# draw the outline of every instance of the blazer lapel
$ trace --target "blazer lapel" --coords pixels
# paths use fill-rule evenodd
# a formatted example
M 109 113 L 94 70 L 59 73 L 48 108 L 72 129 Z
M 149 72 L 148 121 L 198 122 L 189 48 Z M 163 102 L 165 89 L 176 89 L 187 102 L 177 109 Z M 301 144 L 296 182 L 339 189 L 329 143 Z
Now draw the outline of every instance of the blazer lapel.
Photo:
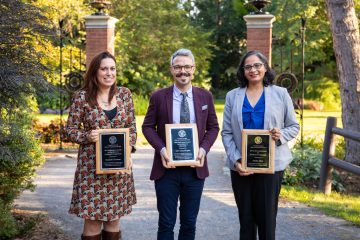
M 173 123 L 173 86 L 172 86 L 170 87 L 169 87 L 166 93 L 165 98 L 166 103 L 167 107 L 166 110 L 167 108 L 167 113 L 170 125 L 171 124 Z
M 202 111 L 201 106 L 202 108 L 201 99 L 201 94 L 196 87 L 192 87 L 193 96 L 195 116 L 196 121 L 197 125 L 201 124 L 201 119 L 200 119 L 202 115 L 201 113 Z
M 269 121 L 270 107 L 269 103 L 270 105 L 271 94 L 270 87 L 264 87 L 265 97 L 265 104 L 264 121 L 264 129 L 271 129 L 272 127 L 273 126 L 269 126 Z
M 243 129 L 243 125 L 242 110 L 245 96 L 247 87 L 243 88 L 239 88 L 236 95 L 236 99 L 234 99 L 234 104 L 236 108 L 237 117 L 240 128 L 241 129 Z

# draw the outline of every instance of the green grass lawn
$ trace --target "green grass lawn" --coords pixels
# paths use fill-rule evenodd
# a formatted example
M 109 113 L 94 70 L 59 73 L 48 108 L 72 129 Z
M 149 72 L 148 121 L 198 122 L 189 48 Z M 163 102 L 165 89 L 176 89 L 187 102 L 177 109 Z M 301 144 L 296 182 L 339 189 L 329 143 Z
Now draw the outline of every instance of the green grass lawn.
M 325 132 L 327 117 L 336 117 L 337 119 L 337 123 L 338 127 L 342 128 L 341 113 L 342 112 L 325 112 L 309 110 L 304 110 L 304 115 L 303 117 L 304 121 L 303 126 L 304 135 L 306 134 L 315 135 L 319 135 L 323 136 Z M 298 114 L 297 117 L 300 124 L 300 118 Z
M 310 206 L 315 207 L 321 210 L 326 214 L 332 216 L 341 218 L 346 220 L 360 227 L 360 195 L 351 195 L 341 194 L 333 192 L 328 196 L 320 192 L 313 191 L 303 187 L 298 187 L 282 186 L 282 188 L 280 196 L 283 198 L 288 200 L 300 202 Z

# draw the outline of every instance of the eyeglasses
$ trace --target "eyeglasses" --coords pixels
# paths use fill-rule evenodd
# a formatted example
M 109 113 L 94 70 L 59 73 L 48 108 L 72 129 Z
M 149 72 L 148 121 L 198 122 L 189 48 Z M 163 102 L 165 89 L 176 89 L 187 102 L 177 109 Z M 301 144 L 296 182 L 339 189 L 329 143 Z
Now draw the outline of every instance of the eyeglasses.
M 248 72 L 252 70 L 254 68 L 256 70 L 262 69 L 260 68 L 265 64 L 261 63 L 255 63 L 252 65 L 246 65 L 243 67 L 245 71 L 249 71 Z
M 173 68 L 175 72 L 181 72 L 182 68 L 183 69 L 187 72 L 189 72 L 195 67 L 191 65 L 185 65 L 183 66 L 179 65 L 175 65 L 171 67 Z

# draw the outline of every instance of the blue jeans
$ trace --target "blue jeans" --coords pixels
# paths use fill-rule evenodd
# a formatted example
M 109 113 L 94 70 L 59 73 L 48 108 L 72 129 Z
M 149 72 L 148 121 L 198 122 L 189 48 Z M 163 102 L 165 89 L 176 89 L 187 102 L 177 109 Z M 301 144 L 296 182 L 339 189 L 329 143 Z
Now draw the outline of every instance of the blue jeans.
M 157 200 L 157 206 L 159 214 L 158 230 L 157 239 L 160 240 L 174 240 L 174 231 L 173 231 L 176 221 L 178 200 L 180 199 L 180 223 L 179 240 L 195 240 L 196 221 L 199 210 L 201 197 L 204 185 L 204 179 L 197 178 L 196 171 L 194 168 L 188 167 L 178 167 L 174 169 L 167 169 L 164 175 L 159 179 L 155 181 L 155 185 Z

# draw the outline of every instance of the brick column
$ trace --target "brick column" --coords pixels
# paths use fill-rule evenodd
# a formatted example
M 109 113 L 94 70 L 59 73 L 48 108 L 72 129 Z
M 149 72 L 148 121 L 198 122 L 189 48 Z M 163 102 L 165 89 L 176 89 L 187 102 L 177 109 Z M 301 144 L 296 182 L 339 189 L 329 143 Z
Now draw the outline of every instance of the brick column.
M 272 24 L 275 20 L 274 16 L 270 14 L 253 14 L 244 16 L 244 20 L 246 21 L 247 29 L 247 51 L 256 50 L 260 51 L 268 58 L 270 66 L 271 66 L 272 42 Z
M 99 53 L 104 51 L 108 51 L 114 55 L 115 28 L 115 23 L 119 20 L 110 16 L 102 15 L 90 15 L 85 17 L 86 35 L 86 66 L 88 67 L 93 57 Z

